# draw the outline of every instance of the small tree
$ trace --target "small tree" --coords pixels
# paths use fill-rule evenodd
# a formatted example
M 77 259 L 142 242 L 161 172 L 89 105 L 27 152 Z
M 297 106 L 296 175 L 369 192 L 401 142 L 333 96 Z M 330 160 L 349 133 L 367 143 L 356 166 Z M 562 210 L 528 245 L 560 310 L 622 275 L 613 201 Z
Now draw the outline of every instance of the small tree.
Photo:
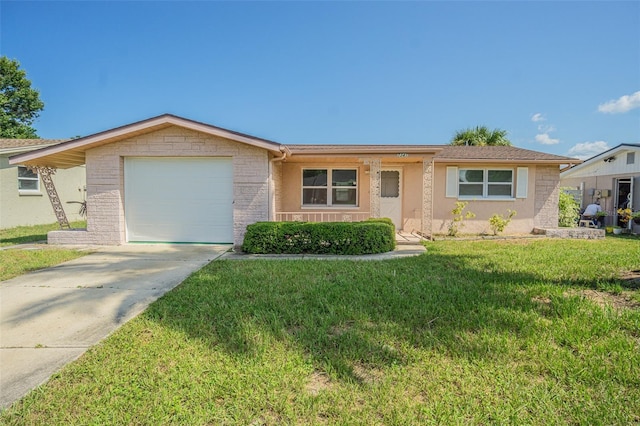
M 471 219 L 475 217 L 475 213 L 468 211 L 464 214 L 464 210 L 469 203 L 457 201 L 455 208 L 451 211 L 453 218 L 448 227 L 448 236 L 457 236 L 460 229 L 464 226 L 463 221 L 466 219 Z
M 508 209 L 506 217 L 503 215 L 495 214 L 489 219 L 489 223 L 494 235 L 503 232 L 506 227 L 510 222 L 512 218 L 516 215 L 516 211 Z
M 574 227 L 576 226 L 579 215 L 580 208 L 578 203 L 572 195 L 564 191 L 564 188 L 561 188 L 559 195 L 559 201 L 558 205 L 559 209 L 559 227 Z
M 25 70 L 20 70 L 20 63 L 3 56 L 0 59 L 0 138 L 38 138 L 36 131 L 31 125 L 45 106 L 39 97 L 39 92 L 31 87 L 31 82 L 27 79 Z

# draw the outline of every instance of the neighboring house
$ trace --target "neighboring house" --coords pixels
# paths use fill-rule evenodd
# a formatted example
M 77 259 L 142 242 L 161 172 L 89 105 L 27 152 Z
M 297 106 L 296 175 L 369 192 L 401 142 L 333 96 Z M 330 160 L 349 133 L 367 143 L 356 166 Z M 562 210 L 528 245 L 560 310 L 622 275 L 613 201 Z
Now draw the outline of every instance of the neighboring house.
M 25 139 L 0 139 L 0 229 L 24 225 L 47 224 L 56 222 L 56 216 L 39 175 L 20 164 L 9 164 L 9 157 L 14 155 L 28 152 L 58 144 L 65 140 Z M 80 205 L 66 207 L 66 201 L 83 201 L 85 184 L 85 169 L 84 165 L 61 170 L 52 177 L 61 200 L 65 205 L 70 220 L 79 220 L 83 218 L 77 214 Z
M 582 208 L 596 201 L 600 201 L 602 209 L 610 214 L 605 223 L 609 225 L 619 225 L 617 217 L 614 213 L 618 208 L 628 207 L 635 211 L 640 210 L 640 144 L 622 144 L 588 159 L 582 163 L 562 171 L 560 175 L 561 181 L 561 187 L 579 191 L 582 201 Z M 630 225 L 635 232 L 640 232 L 640 225 L 631 224 Z
M 56 231 L 49 234 L 50 243 L 118 244 L 140 241 L 241 243 L 248 224 L 266 220 L 354 221 L 374 217 L 391 217 L 398 229 L 427 236 L 445 232 L 456 200 L 470 201 L 468 208 L 478 215 L 467 222 L 464 232 L 489 231 L 488 220 L 492 214 L 516 210 L 517 215 L 507 229 L 508 233 L 530 233 L 534 227 L 556 227 L 558 222 L 559 165 L 580 162 L 575 159 L 510 147 L 458 147 L 435 145 L 285 145 L 171 115 L 160 116 L 14 157 L 10 162 L 61 168 L 87 164 L 87 231 Z

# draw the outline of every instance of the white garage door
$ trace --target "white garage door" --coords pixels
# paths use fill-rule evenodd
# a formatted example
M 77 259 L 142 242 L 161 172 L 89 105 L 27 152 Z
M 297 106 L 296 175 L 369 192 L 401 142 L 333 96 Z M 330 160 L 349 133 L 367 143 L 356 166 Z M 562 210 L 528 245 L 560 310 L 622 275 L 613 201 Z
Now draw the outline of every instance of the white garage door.
M 231 158 L 133 158 L 125 158 L 125 216 L 128 241 L 147 242 L 184 242 L 233 243 L 233 171 Z

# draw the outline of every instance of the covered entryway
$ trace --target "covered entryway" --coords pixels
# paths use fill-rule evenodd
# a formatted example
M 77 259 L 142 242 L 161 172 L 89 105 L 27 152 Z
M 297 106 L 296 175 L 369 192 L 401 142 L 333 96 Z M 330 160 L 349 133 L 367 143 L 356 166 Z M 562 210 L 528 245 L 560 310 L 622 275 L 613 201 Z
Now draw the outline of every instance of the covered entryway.
M 204 243 L 234 243 L 233 222 L 233 166 L 232 159 L 227 157 L 170 157 L 126 157 L 125 161 L 124 174 L 124 205 L 127 241 L 134 242 L 181 242 Z

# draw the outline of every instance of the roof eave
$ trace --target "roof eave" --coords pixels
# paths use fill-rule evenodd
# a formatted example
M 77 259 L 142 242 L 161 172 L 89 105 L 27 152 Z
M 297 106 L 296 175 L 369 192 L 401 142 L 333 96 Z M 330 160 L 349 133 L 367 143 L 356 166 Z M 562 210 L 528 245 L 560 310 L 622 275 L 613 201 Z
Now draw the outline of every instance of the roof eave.
M 441 151 L 441 149 L 436 147 L 427 149 L 420 147 L 410 147 L 404 146 L 398 147 L 391 145 L 387 148 L 382 148 L 378 147 L 374 148 L 369 147 L 344 149 L 329 147 L 320 147 L 312 149 L 300 149 L 289 147 L 292 156 L 324 156 L 328 155 L 335 156 L 374 155 L 390 155 L 405 154 L 428 155 L 434 155 Z
M 46 144 L 34 146 L 28 146 L 8 148 L 0 149 L 0 155 L 10 155 L 28 152 L 48 147 L 59 143 L 52 143 L 50 144 Z
M 54 165 L 56 154 L 72 151 L 82 153 L 82 163 L 76 165 L 84 164 L 84 152 L 88 149 L 128 138 L 134 135 L 148 133 L 172 126 L 178 126 L 195 131 L 236 141 L 264 149 L 277 154 L 281 152 L 281 144 L 194 121 L 169 114 L 159 116 L 109 130 L 36 150 L 15 156 L 9 159 L 10 164 L 34 164 L 39 160 L 41 165 Z M 47 161 L 44 157 L 52 157 L 53 161 Z
M 578 164 L 582 161 L 568 158 L 566 159 L 519 159 L 515 158 L 511 159 L 500 159 L 496 158 L 486 159 L 471 159 L 449 158 L 443 158 L 434 158 L 434 162 L 439 163 L 500 163 L 511 164 L 515 163 L 522 164 L 555 164 L 559 165 L 568 164 Z

